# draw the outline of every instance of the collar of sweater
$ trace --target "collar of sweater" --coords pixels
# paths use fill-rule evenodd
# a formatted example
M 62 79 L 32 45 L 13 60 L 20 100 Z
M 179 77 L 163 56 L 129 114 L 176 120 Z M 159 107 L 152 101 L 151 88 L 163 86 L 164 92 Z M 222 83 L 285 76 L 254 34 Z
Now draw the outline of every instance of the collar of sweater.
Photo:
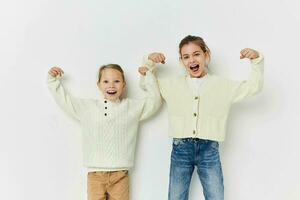
M 119 97 L 117 100 L 113 101 L 109 100 L 105 98 L 104 97 L 102 93 L 100 93 L 99 103 L 102 104 L 103 103 L 109 105 L 116 106 L 114 105 L 119 105 L 121 103 L 122 99 L 120 101 Z
M 188 75 L 186 76 L 186 80 L 189 86 L 193 93 L 193 94 L 197 95 L 197 96 L 202 94 L 204 90 L 205 86 L 205 85 L 207 81 L 210 77 L 210 74 L 206 74 L 206 75 L 200 78 L 193 78 Z

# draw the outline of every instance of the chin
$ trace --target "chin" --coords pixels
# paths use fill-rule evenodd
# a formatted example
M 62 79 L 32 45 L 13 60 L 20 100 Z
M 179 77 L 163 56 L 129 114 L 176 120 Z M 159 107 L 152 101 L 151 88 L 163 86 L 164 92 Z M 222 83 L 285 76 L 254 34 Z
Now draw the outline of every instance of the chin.
M 198 74 L 190 73 L 190 76 L 196 78 L 200 78 L 200 77 L 202 73 L 196 73 Z
M 200 71 L 202 72 L 199 72 L 195 74 L 193 74 L 193 76 L 199 78 L 204 75 L 204 71 Z

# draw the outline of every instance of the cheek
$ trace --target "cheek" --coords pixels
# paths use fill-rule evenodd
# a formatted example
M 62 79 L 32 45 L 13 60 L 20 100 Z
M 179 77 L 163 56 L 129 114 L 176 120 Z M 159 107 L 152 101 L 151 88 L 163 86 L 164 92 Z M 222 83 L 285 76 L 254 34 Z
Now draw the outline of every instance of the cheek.
M 188 65 L 188 61 L 184 61 L 184 59 L 182 62 L 183 66 L 187 69 L 189 69 Z
M 198 62 L 203 65 L 205 64 L 205 57 L 203 56 L 199 56 L 197 59 Z
M 117 87 L 119 92 L 122 93 L 124 89 L 124 85 L 118 85 Z
M 105 87 L 103 85 L 101 85 L 99 86 L 98 87 L 101 92 L 103 92 L 105 91 Z

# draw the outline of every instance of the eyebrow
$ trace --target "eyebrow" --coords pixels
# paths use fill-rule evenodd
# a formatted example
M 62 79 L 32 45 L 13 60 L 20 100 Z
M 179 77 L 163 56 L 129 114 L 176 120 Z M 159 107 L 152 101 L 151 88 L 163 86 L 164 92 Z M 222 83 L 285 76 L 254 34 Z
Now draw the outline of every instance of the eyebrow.
M 191 54 L 197 53 L 201 53 L 201 51 L 196 51 Z M 188 55 L 190 54 L 183 54 L 183 56 Z

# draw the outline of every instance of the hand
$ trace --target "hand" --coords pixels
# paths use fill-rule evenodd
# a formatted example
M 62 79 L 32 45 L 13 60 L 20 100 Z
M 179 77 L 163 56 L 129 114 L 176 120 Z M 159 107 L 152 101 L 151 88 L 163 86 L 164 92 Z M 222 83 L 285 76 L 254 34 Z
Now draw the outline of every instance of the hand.
M 249 48 L 245 48 L 240 51 L 241 56 L 240 54 L 240 59 L 242 59 L 247 58 L 251 60 L 259 57 L 259 53 L 255 50 Z
M 165 62 L 166 58 L 165 58 L 164 54 L 155 52 L 150 54 L 149 53 L 148 59 L 154 62 L 155 63 L 160 63 L 165 64 Z
M 138 68 L 138 72 L 142 75 L 145 76 L 147 71 L 150 70 L 146 67 L 143 66 Z
M 52 67 L 49 71 L 48 73 L 53 77 L 55 77 L 59 75 L 60 76 L 62 76 L 64 72 L 61 68 L 57 67 Z

